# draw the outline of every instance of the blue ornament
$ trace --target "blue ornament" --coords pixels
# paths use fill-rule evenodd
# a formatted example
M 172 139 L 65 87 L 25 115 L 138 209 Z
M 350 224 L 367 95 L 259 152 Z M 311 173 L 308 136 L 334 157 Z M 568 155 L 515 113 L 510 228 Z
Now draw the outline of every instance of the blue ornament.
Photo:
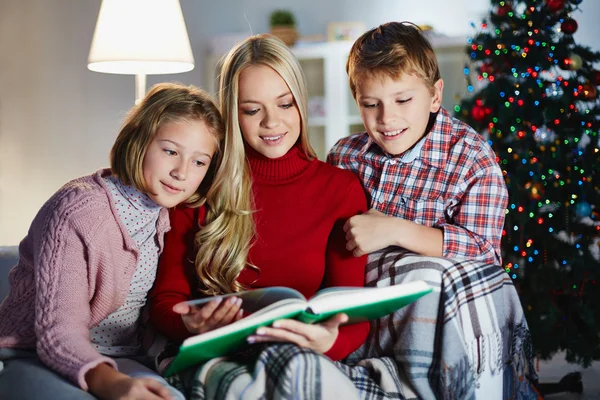
M 570 0 L 571 3 L 578 5 L 578 4 L 582 3 L 583 0 Z
M 592 209 L 590 204 L 584 201 L 582 201 L 576 204 L 575 211 L 577 217 L 581 218 L 588 217 L 591 213 Z

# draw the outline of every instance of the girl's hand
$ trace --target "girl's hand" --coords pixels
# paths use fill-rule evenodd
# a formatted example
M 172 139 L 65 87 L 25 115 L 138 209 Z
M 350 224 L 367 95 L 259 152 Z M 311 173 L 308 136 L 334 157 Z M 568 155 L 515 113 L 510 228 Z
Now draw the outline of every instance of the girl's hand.
M 340 313 L 321 323 L 317 324 L 308 324 L 295 320 L 285 319 L 274 322 L 272 327 L 262 327 L 258 329 L 254 335 L 248 337 L 248 343 L 269 342 L 290 342 L 302 347 L 311 349 L 321 353 L 328 351 L 333 345 L 338 335 L 340 325 L 348 321 L 348 315 Z
M 243 310 L 241 309 L 242 299 L 235 297 L 231 297 L 224 301 L 220 297 L 201 306 L 193 306 L 184 302 L 176 304 L 173 308 L 173 311 L 181 315 L 184 324 L 190 333 L 198 334 L 207 332 L 239 320 L 243 317 Z
M 149 378 L 132 378 L 118 371 L 106 364 L 99 364 L 98 366 L 90 370 L 86 374 L 85 379 L 88 384 L 90 393 L 102 400 L 173 400 L 167 388 L 157 381 Z

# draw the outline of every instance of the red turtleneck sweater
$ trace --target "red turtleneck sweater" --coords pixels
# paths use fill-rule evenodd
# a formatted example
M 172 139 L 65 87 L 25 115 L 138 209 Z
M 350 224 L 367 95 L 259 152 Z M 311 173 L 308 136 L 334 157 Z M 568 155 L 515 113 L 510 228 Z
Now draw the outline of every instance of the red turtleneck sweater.
M 252 173 L 255 208 L 256 237 L 249 255 L 249 261 L 261 269 L 259 274 L 249 267 L 242 271 L 238 281 L 249 288 L 284 286 L 296 289 L 309 299 L 321 287 L 346 286 L 363 286 L 366 257 L 355 258 L 345 248 L 345 235 L 342 228 L 347 218 L 366 211 L 367 207 L 365 195 L 356 175 L 316 160 L 307 160 L 299 147 L 294 147 L 283 157 L 270 160 L 248 147 L 246 151 Z M 193 238 L 204 219 L 204 210 L 179 207 L 170 212 L 172 230 L 165 235 L 165 248 L 161 258 L 151 299 L 151 318 L 157 329 L 171 339 L 182 340 L 190 336 L 179 315 L 172 311 L 172 307 L 179 302 L 198 297 L 193 261 L 194 253 Z M 359 347 L 366 338 L 369 328 L 368 322 L 341 327 L 337 340 L 326 355 L 335 360 L 340 360 Z

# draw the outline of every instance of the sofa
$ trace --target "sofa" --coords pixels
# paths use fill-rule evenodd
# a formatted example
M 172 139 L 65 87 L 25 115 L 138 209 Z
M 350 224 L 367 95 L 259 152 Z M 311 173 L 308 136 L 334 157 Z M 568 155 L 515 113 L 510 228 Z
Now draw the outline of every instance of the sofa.
M 5 298 L 8 293 L 8 274 L 10 270 L 17 264 L 18 260 L 18 246 L 0 246 L 0 302 Z

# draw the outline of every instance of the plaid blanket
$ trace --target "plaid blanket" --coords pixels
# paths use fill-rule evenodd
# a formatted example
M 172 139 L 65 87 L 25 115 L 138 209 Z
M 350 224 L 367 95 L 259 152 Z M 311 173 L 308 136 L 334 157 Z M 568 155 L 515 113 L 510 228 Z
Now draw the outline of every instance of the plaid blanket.
M 538 397 L 530 383 L 537 380 L 533 364 L 530 336 L 516 291 L 510 278 L 500 267 L 468 261 L 419 256 L 394 247 L 370 254 L 366 272 L 366 286 L 387 286 L 415 280 L 425 280 L 434 288 L 433 292 L 391 315 L 372 322 L 370 333 L 364 345 L 342 362 L 334 362 L 322 355 L 290 344 L 254 345 L 241 354 L 212 361 L 169 378 L 169 383 L 185 393 L 188 399 L 331 399 L 475 399 L 479 376 L 488 368 L 496 379 L 501 379 L 505 399 L 533 399 Z

